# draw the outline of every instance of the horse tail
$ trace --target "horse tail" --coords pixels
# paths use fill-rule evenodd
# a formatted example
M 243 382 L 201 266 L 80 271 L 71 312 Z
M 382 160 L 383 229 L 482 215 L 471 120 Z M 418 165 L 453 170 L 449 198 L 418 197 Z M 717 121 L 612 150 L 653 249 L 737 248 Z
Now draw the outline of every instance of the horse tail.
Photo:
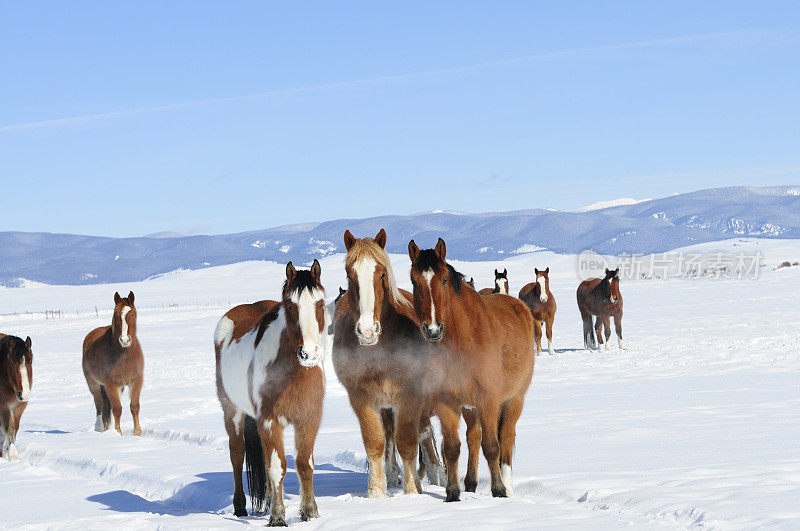
M 111 420 L 111 405 L 110 400 L 106 391 L 105 387 L 101 385 L 100 389 L 102 400 L 102 409 L 101 416 L 104 426 L 109 427 Z
M 244 425 L 245 459 L 246 470 L 248 481 L 248 490 L 254 515 L 264 510 L 266 496 L 266 482 L 267 480 L 263 448 L 256 421 L 253 417 L 246 415 Z

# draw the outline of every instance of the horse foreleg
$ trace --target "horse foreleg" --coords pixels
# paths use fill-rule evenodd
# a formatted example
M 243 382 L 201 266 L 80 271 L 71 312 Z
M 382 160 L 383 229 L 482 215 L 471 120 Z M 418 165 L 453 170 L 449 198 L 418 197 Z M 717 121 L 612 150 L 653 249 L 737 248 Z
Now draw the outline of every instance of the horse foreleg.
M 106 424 L 103 419 L 104 405 L 105 400 L 103 394 L 102 386 L 96 382 L 87 375 L 86 378 L 89 389 L 93 397 L 96 411 L 95 431 L 104 432 L 107 428 Z
M 232 404 L 223 407 L 225 428 L 229 438 L 229 453 L 233 471 L 234 487 L 233 503 L 235 516 L 240 517 L 247 516 L 246 504 L 246 500 L 243 488 L 242 473 L 245 454 L 245 448 L 243 431 L 244 427 L 244 415 L 241 411 L 237 411 Z
M 500 458 L 499 456 L 501 478 L 506 490 L 507 496 L 513 496 L 512 463 L 516 432 L 515 429 L 516 424 L 522 412 L 524 400 L 524 390 L 507 402 L 504 406 L 499 428 Z
M 130 387 L 130 410 L 133 418 L 134 428 L 133 432 L 135 436 L 141 436 L 142 432 L 139 421 L 140 403 L 140 396 L 143 383 L 143 376 L 140 376 L 137 380 L 132 383 Z
M 478 412 L 481 424 L 481 440 L 484 456 L 489 467 L 491 479 L 491 489 L 493 497 L 507 497 L 507 492 L 500 475 L 499 460 L 500 447 L 498 437 L 498 430 L 501 410 L 499 401 L 490 396 L 481 403 Z
M 594 330 L 596 338 L 597 346 L 599 348 L 604 344 L 603 335 L 603 320 L 600 316 L 596 316 L 594 323 Z
M 540 355 L 542 351 L 541 341 L 542 339 L 542 330 L 541 323 L 537 320 L 535 318 L 533 323 L 534 329 L 534 337 L 536 348 L 536 355 Z
M 458 460 L 460 452 L 460 442 L 458 434 L 458 427 L 460 419 L 460 412 L 451 408 L 446 405 L 437 405 L 436 409 L 436 413 L 440 420 L 442 431 L 442 454 L 445 464 L 447 474 L 446 497 L 445 502 L 454 502 L 460 500 L 460 488 L 458 480 Z
M 477 485 L 477 472 L 481 439 L 481 428 L 476 409 L 469 407 L 462 407 L 462 412 L 466 425 L 466 436 L 468 451 L 468 458 L 467 471 L 464 480 L 464 487 L 466 492 L 475 492 Z
M 273 421 L 268 428 L 259 425 L 259 430 L 264 448 L 265 465 L 271 489 L 270 515 L 269 526 L 274 526 L 286 527 L 284 498 L 283 493 L 283 483 L 287 468 L 283 439 L 283 429 L 279 422 Z
M 371 405 L 359 402 L 352 405 L 359 422 L 369 467 L 368 488 L 368 497 L 377 498 L 386 496 L 387 485 L 383 459 L 385 440 L 385 435 L 379 414 Z
M 119 388 L 115 386 L 103 386 L 110 402 L 112 412 L 114 419 L 116 431 L 121 434 L 120 419 L 121 419 L 122 407 Z
M 606 350 L 610 350 L 611 325 L 609 316 L 604 316 L 602 321 L 603 326 L 605 342 L 605 346 Z
M 314 466 L 313 457 L 313 449 L 321 418 L 321 410 L 315 417 L 304 422 L 295 424 L 295 446 L 296 450 L 295 467 L 300 481 L 301 493 L 301 500 L 300 513 L 302 521 L 307 521 L 312 518 L 318 518 L 319 514 L 314 494 L 313 479 Z
M 622 317 L 621 313 L 614 316 L 614 321 L 616 332 L 618 339 L 618 344 L 620 349 L 627 350 L 627 346 L 623 343 L 622 332 Z
M 384 470 L 387 480 L 387 487 L 401 487 L 400 470 L 396 457 L 396 444 L 395 440 L 396 436 L 395 411 L 390 408 L 383 408 L 380 410 L 381 416 L 381 420 L 384 432 Z
M 0 428 L 2 428 L 2 436 L 3 434 L 2 446 L 0 446 L 0 456 L 9 460 L 13 460 L 18 458 L 17 450 L 15 444 L 16 429 L 14 416 L 10 409 L 11 408 L 2 408 L 0 411 Z
M 594 334 L 594 330 L 592 324 L 592 318 L 591 314 L 581 308 L 581 315 L 583 323 L 584 347 L 588 350 L 592 350 L 596 349 L 596 344 Z
M 554 355 L 555 353 L 552 336 L 554 331 L 552 329 L 554 320 L 554 316 L 549 318 L 549 319 L 545 321 L 546 327 L 546 335 L 548 343 L 548 350 L 550 355 Z
M 421 484 L 417 475 L 415 464 L 418 452 L 420 412 L 418 403 L 414 403 L 414 399 L 404 401 L 409 407 L 402 407 L 397 412 L 398 419 L 396 437 L 397 448 L 403 461 L 404 473 L 403 482 L 404 494 L 417 494 L 422 492 Z

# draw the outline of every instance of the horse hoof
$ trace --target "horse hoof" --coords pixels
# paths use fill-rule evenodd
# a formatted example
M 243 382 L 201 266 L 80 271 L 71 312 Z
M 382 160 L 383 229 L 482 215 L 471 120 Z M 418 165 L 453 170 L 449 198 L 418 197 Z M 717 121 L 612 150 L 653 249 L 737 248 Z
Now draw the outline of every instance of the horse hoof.
M 142 437 L 142 431 L 139 427 L 139 429 L 135 429 L 133 433 L 136 436 Z
M 305 508 L 301 508 L 300 511 L 301 521 L 308 521 L 313 518 L 319 518 L 319 513 L 316 505 Z
M 242 508 L 235 508 L 234 513 L 235 517 L 244 517 L 248 516 L 246 509 Z
M 387 493 L 385 489 L 382 489 L 375 487 L 368 489 L 368 493 L 367 494 L 368 498 L 382 498 L 387 496 Z
M 460 500 L 460 492 L 457 488 L 452 490 L 448 489 L 446 492 L 446 497 L 445 502 L 459 502 Z
M 465 477 L 464 482 L 464 490 L 467 492 L 472 492 L 472 493 L 476 492 L 477 484 L 477 480 L 467 477 Z
M 496 487 L 492 487 L 492 496 L 495 497 L 499 497 L 504 498 L 508 497 L 507 492 L 505 486 L 497 488 Z
M 271 527 L 288 527 L 284 517 L 282 516 L 278 516 L 272 515 L 270 518 L 269 524 L 267 524 Z

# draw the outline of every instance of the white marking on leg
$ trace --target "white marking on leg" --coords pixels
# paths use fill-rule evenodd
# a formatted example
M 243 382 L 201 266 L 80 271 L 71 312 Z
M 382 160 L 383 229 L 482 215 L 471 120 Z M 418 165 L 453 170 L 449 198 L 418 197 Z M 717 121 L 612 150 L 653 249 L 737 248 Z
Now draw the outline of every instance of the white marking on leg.
M 95 427 L 95 431 L 100 432 L 104 432 L 105 430 L 105 425 L 102 419 L 102 415 L 97 415 L 96 420 Z
M 19 456 L 16 445 L 13 443 L 11 443 L 8 448 L 7 456 L 9 461 L 14 460 L 18 460 Z
M 513 497 L 513 490 L 512 469 L 510 465 L 506 464 L 501 464 L 501 479 L 506 489 L 506 493 L 508 497 Z
M 618 342 L 619 348 L 623 350 L 627 350 L 627 346 L 624 343 L 622 339 L 618 337 Z
M 237 408 L 234 413 L 232 420 L 234 427 L 235 432 L 238 436 L 240 433 L 240 428 L 243 416 L 243 412 Z
M 130 346 L 132 342 L 132 338 L 128 334 L 128 325 L 126 319 L 127 314 L 131 311 L 131 307 L 125 305 L 121 311 L 121 328 L 119 340 L 120 345 L 124 348 L 126 348 Z
M 551 341 L 549 339 L 548 342 L 548 350 L 550 355 L 554 355 L 555 354 L 555 350 L 553 345 Z
M 23 402 L 28 402 L 30 395 L 30 386 L 29 373 L 27 365 L 24 358 L 23 359 L 20 365 L 20 373 L 21 379 L 22 389 L 21 393 Z
M 273 495 L 278 496 L 277 490 L 283 475 L 283 471 L 282 464 L 279 458 L 277 451 L 273 449 L 271 456 L 268 474 L 273 487 Z
M 360 334 L 368 341 L 372 339 L 375 333 L 374 324 L 377 320 L 375 313 L 375 298 L 374 275 L 376 267 L 376 262 L 370 258 L 364 258 L 354 268 L 358 284 L 359 319 L 357 325 Z

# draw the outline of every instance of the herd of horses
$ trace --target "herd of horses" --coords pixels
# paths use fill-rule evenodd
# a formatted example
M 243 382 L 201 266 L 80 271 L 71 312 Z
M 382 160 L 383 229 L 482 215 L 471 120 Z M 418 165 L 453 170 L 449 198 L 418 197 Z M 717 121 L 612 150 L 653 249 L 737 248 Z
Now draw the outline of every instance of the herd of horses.
M 512 466 L 516 427 L 533 374 L 535 356 L 542 352 L 543 326 L 551 355 L 556 302 L 550 288 L 549 269 L 535 269 L 535 280 L 522 288 L 516 298 L 509 295 L 507 270 L 495 271 L 495 287 L 479 290 L 447 262 L 446 243 L 440 238 L 433 249 L 420 249 L 412 239 L 408 244 L 412 292 L 399 289 L 386 248 L 387 234 L 382 228 L 375 237 L 355 238 L 348 229 L 344 234 L 347 285 L 327 308 L 318 260 L 307 270 L 298 270 L 288 262 L 280 300 L 265 300 L 232 308 L 220 320 L 214 332 L 217 394 L 224 414 L 234 481 L 233 507 L 236 516 L 247 516 L 243 469 L 247 471 L 252 513 L 270 510 L 270 526 L 286 526 L 283 483 L 287 468 L 283 428 L 292 425 L 295 435 L 295 465 L 301 488 L 300 515 L 304 521 L 319 516 L 313 490 L 313 448 L 321 422 L 325 384 L 323 368 L 326 340 L 333 334 L 332 363 L 359 423 L 368 462 L 367 495 L 374 498 L 386 496 L 388 487 L 402 487 L 405 493 L 421 493 L 420 477 L 445 488 L 447 503 L 460 500 L 458 462 L 461 446 L 458 430 L 461 417 L 465 418 L 468 459 L 463 489 L 475 492 L 480 449 L 490 470 L 492 496 L 512 496 Z M 124 298 L 115 292 L 112 324 L 92 330 L 83 341 L 83 371 L 95 404 L 97 432 L 114 427 L 120 434 L 121 390 L 129 388 L 135 435 L 141 435 L 139 398 L 143 382 L 144 357 L 136 334 L 136 308 L 132 291 Z M 7 458 L 16 458 L 15 436 L 33 384 L 31 339 L 0 334 L 0 420 L 4 437 L 0 454 Z M 621 324 L 623 302 L 619 289 L 619 270 L 606 270 L 605 276 L 581 282 L 576 295 L 584 327 L 584 347 L 594 349 L 604 343 L 608 349 L 613 316 L 620 348 L 624 348 Z M 437 450 L 431 418 L 438 417 L 442 434 L 441 455 Z

